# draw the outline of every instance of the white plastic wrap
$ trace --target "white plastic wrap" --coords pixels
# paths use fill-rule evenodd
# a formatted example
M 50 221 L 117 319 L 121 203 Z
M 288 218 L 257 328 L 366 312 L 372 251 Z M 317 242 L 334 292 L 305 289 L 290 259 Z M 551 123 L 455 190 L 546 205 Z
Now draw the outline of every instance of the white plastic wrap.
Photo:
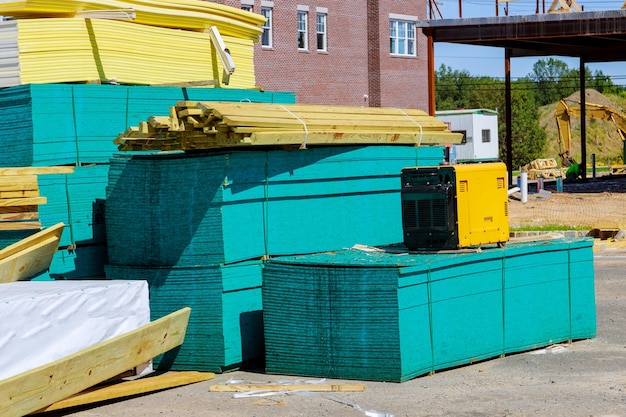
M 0 380 L 13 376 L 72 354 L 96 344 L 135 329 L 150 322 L 149 293 L 147 281 L 100 281 L 29 281 L 0 284 Z

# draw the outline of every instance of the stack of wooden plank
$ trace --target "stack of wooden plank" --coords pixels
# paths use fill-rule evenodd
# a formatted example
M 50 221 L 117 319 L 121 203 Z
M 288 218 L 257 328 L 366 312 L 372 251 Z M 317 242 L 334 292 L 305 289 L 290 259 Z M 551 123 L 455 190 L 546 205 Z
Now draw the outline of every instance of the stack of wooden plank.
M 251 103 L 181 102 L 171 109 L 168 116 L 153 116 L 149 120 L 127 130 L 119 135 L 116 140 L 120 150 L 182 150 L 261 145 L 262 146 L 357 145 L 428 145 L 461 143 L 461 135 L 449 131 L 444 123 L 420 110 L 412 109 L 376 108 L 351 106 L 291 105 Z
M 407 254 L 397 247 L 367 251 L 357 250 L 273 258 L 266 262 L 263 278 L 263 304 L 266 350 L 266 370 L 271 373 L 323 377 L 400 382 L 433 371 L 570 340 L 594 337 L 596 333 L 593 256 L 593 241 L 589 239 L 557 239 L 541 243 L 514 243 L 505 248 L 453 254 Z
M 150 281 L 152 310 L 160 314 L 188 304 L 193 310 L 186 341 L 175 359 L 164 359 L 176 369 L 221 371 L 246 360 L 261 359 L 264 349 L 262 336 L 261 303 L 262 260 L 278 255 L 338 250 L 358 244 L 370 245 L 396 243 L 402 240 L 399 191 L 401 169 L 406 166 L 438 164 L 443 158 L 443 147 L 384 146 L 349 147 L 336 146 L 293 150 L 236 150 L 206 153 L 160 152 L 131 152 L 116 154 L 112 159 L 107 195 L 106 224 L 109 264 L 106 268 L 106 278 L 121 279 L 145 278 Z
M 25 231 L 29 234 L 42 229 L 39 213 L 39 206 L 47 203 L 47 197 L 41 195 L 38 180 L 38 174 L 66 174 L 74 172 L 74 167 L 21 167 L 17 168 L 0 168 L 0 232 L 9 231 Z

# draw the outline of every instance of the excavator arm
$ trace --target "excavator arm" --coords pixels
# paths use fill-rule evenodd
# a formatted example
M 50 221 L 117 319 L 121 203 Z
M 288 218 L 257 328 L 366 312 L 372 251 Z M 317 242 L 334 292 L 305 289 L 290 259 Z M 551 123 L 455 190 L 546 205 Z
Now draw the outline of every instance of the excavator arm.
M 559 153 L 565 167 L 571 163 L 571 134 L 570 117 L 573 116 L 581 117 L 581 109 L 578 107 L 569 107 L 565 99 L 561 99 L 557 105 L 556 110 L 556 119 L 558 131 Z M 620 112 L 607 106 L 591 103 L 585 103 L 585 116 L 589 119 L 596 119 L 609 121 L 613 123 L 623 143 L 626 143 L 626 116 Z M 579 101 L 573 101 L 579 104 Z

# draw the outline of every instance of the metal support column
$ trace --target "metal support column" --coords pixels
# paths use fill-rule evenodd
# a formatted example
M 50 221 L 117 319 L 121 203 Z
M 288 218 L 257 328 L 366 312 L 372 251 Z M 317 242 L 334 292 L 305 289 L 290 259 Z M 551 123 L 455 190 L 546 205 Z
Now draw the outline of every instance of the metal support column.
M 581 127 L 581 153 L 580 170 L 583 181 L 586 181 L 586 112 L 586 96 L 585 92 L 586 88 L 585 75 L 585 60 L 582 55 L 580 58 L 580 95 L 581 115 L 580 119 Z
M 512 184 L 512 177 L 513 170 L 512 161 L 513 161 L 512 154 L 512 117 L 511 113 L 512 109 L 511 96 L 511 72 L 510 68 L 511 50 L 507 48 L 505 51 L 505 96 L 506 136 L 505 140 L 506 156 L 506 162 L 508 174 L 508 185 Z

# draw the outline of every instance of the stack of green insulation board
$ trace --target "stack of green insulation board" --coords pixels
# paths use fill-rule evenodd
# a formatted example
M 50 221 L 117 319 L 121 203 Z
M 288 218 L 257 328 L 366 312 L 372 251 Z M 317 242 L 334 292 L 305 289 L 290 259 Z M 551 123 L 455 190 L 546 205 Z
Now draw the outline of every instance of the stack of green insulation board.
M 151 316 L 153 320 L 177 310 L 183 306 L 192 308 L 184 343 L 177 350 L 154 359 L 154 364 L 161 369 L 210 371 L 215 372 L 222 372 L 241 364 L 249 364 L 262 359 L 264 354 L 261 290 L 262 280 L 262 261 L 250 261 L 227 265 L 212 265 L 181 267 L 120 266 L 106 265 L 107 277 L 114 279 L 147 280 L 149 284 Z
M 272 258 L 266 262 L 263 275 L 263 307 L 266 350 L 266 369 L 268 373 L 335 378 L 401 382 L 431 372 L 565 341 L 594 337 L 596 330 L 593 257 L 593 239 L 559 239 L 530 243 L 510 243 L 504 248 L 485 248 L 481 251 L 459 251 L 455 253 L 406 253 L 400 247 L 374 248 Z
M 256 90 L 201 88 L 75 84 L 31 84 L 0 89 L 0 132 L 3 138 L 4 151 L 0 156 L 0 167 L 74 165 L 100 163 L 109 163 L 109 157 L 119 149 L 113 142 L 119 133 L 156 114 L 169 114 L 169 108 L 179 101 L 245 101 L 289 104 L 295 102 L 294 94 L 286 92 L 263 92 Z
M 66 224 L 58 252 L 54 257 L 49 271 L 37 279 L 66 279 L 103 277 L 106 260 L 106 242 L 103 211 L 111 156 L 119 151 L 113 142 L 119 133 L 155 114 L 168 113 L 170 107 L 183 100 L 239 101 L 291 103 L 295 102 L 294 93 L 235 89 L 73 84 L 30 84 L 0 89 L 0 132 L 3 138 L 4 151 L 0 156 L 0 167 L 50 166 L 71 165 L 76 167 L 74 174 L 56 174 L 39 176 L 40 195 L 47 197 L 47 204 L 39 206 L 41 225 L 47 228 L 61 221 Z M 0 240 L 5 246 L 27 236 L 23 231 L 0 233 Z
M 106 224 L 109 258 L 117 265 L 173 265 L 186 266 L 202 264 L 229 263 L 269 256 L 310 253 L 348 248 L 356 244 L 383 245 L 402 241 L 399 175 L 403 167 L 419 165 L 438 165 L 443 159 L 443 147 L 382 146 L 344 147 L 336 146 L 299 150 L 231 151 L 194 154 L 172 153 L 134 154 L 116 154 L 112 159 L 107 196 Z
M 151 308 L 154 314 L 165 314 L 187 305 L 193 309 L 187 337 L 177 355 L 157 359 L 157 363 L 176 370 L 204 370 L 218 372 L 246 362 L 263 359 L 264 347 L 261 308 L 262 259 L 278 255 L 338 250 L 358 244 L 390 244 L 402 240 L 400 196 L 400 171 L 407 166 L 438 164 L 443 158 L 443 147 L 383 146 L 346 147 L 334 146 L 294 150 L 236 150 L 198 154 L 153 152 L 141 153 L 118 153 L 112 158 L 107 196 L 105 217 L 109 263 L 106 267 L 106 277 L 112 279 L 146 279 L 150 282 Z

